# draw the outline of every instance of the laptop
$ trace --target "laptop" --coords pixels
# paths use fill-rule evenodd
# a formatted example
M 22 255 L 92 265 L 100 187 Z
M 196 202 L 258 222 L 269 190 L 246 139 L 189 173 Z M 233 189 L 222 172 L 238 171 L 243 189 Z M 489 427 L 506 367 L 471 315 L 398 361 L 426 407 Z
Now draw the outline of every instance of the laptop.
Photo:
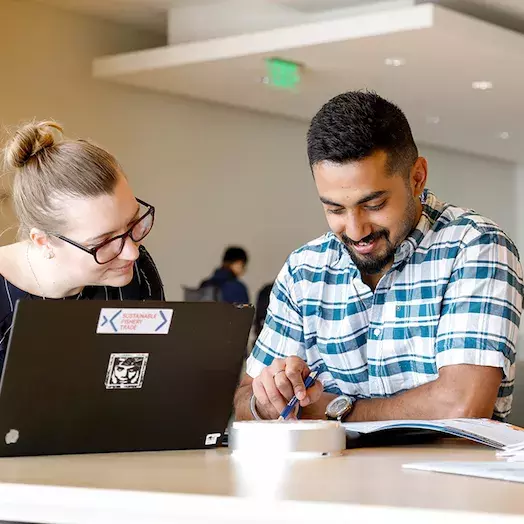
M 220 445 L 232 411 L 234 393 L 241 373 L 254 311 L 253 306 L 236 306 L 225 303 L 64 301 L 40 301 L 22 300 L 16 304 L 13 326 L 0 385 L 0 457 L 14 456 L 191 449 L 205 449 Z

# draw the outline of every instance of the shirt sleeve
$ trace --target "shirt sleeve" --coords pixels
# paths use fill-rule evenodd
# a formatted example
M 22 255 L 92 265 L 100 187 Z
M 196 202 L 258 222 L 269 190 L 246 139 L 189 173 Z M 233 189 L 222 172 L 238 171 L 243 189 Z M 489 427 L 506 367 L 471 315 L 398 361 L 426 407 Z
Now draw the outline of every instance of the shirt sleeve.
M 449 365 L 462 364 L 482 365 L 502 368 L 506 378 L 510 376 L 510 369 L 515 360 L 517 339 L 523 302 L 522 270 L 517 250 L 511 241 L 501 231 L 490 231 L 479 235 L 461 249 L 444 295 L 436 342 L 436 360 L 438 368 Z
M 252 352 L 247 361 L 247 374 L 253 378 L 257 377 L 265 367 L 270 365 L 275 358 L 284 358 L 294 355 L 306 360 L 306 355 L 304 339 L 303 320 L 302 314 L 296 300 L 295 289 L 295 284 L 288 261 L 279 274 L 271 292 L 270 301 L 264 326 Z

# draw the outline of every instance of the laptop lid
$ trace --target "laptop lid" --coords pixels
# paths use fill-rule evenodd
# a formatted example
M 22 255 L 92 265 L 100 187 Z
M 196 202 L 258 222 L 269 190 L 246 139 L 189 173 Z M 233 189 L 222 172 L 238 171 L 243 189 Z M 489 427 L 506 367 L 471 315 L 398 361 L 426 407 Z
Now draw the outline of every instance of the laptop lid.
M 120 302 L 90 301 L 20 301 L 16 306 L 13 325 L 0 386 L 0 456 L 192 449 L 212 447 L 220 443 L 232 411 L 233 398 L 245 356 L 247 341 L 253 318 L 252 306 L 238 307 L 226 303 Z

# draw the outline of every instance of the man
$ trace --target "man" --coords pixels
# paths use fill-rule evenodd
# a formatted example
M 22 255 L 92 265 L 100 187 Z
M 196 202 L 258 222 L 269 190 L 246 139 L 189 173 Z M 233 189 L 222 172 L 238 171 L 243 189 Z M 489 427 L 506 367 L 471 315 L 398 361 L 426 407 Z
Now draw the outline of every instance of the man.
M 237 419 L 276 419 L 294 393 L 301 403 L 301 418 L 329 418 L 347 421 L 489 417 L 504 420 L 510 412 L 514 374 L 515 347 L 522 308 L 523 287 L 521 266 L 515 246 L 495 223 L 472 212 L 440 202 L 425 186 L 428 168 L 426 159 L 419 157 L 407 119 L 399 108 L 371 92 L 349 92 L 331 99 L 312 120 L 307 140 L 310 165 L 331 232 L 292 253 L 281 272 L 273 290 L 265 326 L 248 361 L 247 374 L 236 393 L 235 408 Z M 306 391 L 303 383 L 312 368 L 320 372 L 315 385 Z
M 222 264 L 209 279 L 203 281 L 200 286 L 202 288 L 211 286 L 216 289 L 217 300 L 232 303 L 247 304 L 249 301 L 248 290 L 244 283 L 239 280 L 246 272 L 248 260 L 247 252 L 243 248 L 230 246 L 226 249 L 223 256 Z

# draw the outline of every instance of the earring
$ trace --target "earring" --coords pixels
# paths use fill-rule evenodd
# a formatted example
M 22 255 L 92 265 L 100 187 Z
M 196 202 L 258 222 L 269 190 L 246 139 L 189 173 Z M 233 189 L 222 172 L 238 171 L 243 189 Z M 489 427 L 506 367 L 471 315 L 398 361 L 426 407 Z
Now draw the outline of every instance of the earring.
M 45 255 L 45 258 L 49 260 L 54 258 L 54 252 L 53 252 L 50 250 L 48 250 Z

